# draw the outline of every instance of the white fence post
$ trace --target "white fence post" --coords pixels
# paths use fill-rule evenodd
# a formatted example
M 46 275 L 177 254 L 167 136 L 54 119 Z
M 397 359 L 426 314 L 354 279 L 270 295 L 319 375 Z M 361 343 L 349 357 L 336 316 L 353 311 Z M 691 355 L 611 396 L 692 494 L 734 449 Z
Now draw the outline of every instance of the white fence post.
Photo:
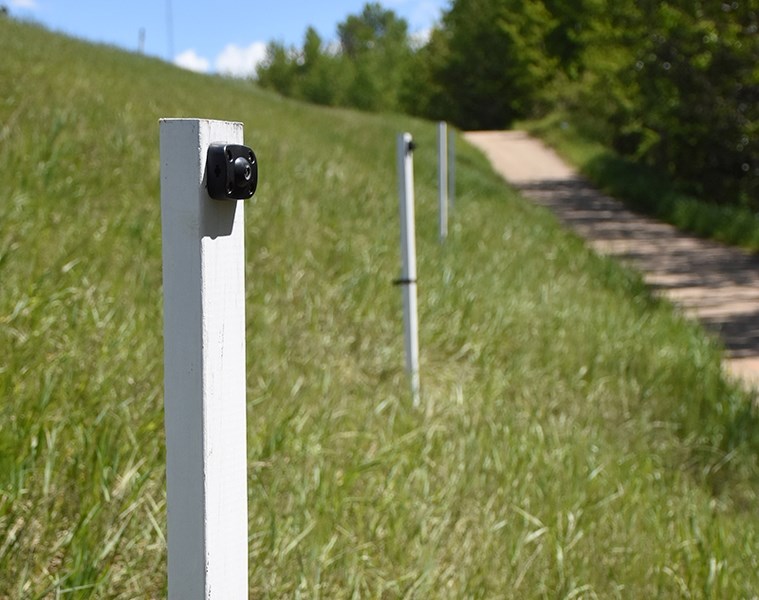
M 437 137 L 438 147 L 438 177 L 439 199 L 439 235 L 441 243 L 446 240 L 448 232 L 448 169 L 447 160 L 448 156 L 447 151 L 447 127 L 446 122 L 442 121 L 438 123 L 438 133 Z
M 403 294 L 406 366 L 411 382 L 413 405 L 418 407 L 420 392 L 417 297 L 417 281 L 415 234 L 414 193 L 413 170 L 413 143 L 410 133 L 404 133 L 397 136 L 397 152 L 400 210 L 400 220 L 402 267 L 401 278 L 395 282 L 402 286 Z
M 248 576 L 245 369 L 245 319 L 243 202 L 231 200 L 212 200 L 206 192 L 204 179 L 207 148 L 213 142 L 242 144 L 243 132 L 242 123 L 189 119 L 162 119 L 160 125 L 161 197 L 164 307 L 164 373 L 168 524 L 168 587 L 170 599 L 238 600 L 248 597 Z

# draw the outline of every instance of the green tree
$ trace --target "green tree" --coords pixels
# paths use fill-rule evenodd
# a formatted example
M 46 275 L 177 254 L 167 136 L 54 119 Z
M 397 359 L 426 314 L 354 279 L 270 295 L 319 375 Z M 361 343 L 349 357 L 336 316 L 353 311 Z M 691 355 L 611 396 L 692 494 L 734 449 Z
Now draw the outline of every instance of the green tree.
M 593 43 L 586 39 L 584 65 L 587 70 L 579 109 L 607 126 L 609 142 L 619 151 L 669 174 L 692 192 L 718 203 L 743 203 L 759 209 L 759 146 L 757 142 L 759 110 L 759 63 L 758 6 L 755 1 L 727 3 L 685 0 L 631 2 L 606 0 L 603 9 L 595 13 L 591 27 Z
M 301 98 L 314 103 L 326 105 L 332 105 L 337 103 L 340 90 L 336 84 L 338 72 L 340 68 L 334 57 L 327 54 L 324 49 L 320 36 L 313 27 L 309 27 L 306 32 L 300 62 L 298 66 L 299 94 Z
M 443 83 L 442 74 L 449 60 L 448 39 L 447 31 L 440 28 L 434 28 L 426 44 L 416 50 L 410 60 L 408 68 L 401 83 L 400 98 L 400 108 L 407 113 L 432 119 L 441 120 L 451 119 L 454 109 L 451 98 L 447 93 Z
M 337 29 L 343 57 L 351 63 L 352 80 L 347 93 L 349 104 L 367 110 L 397 110 L 400 106 L 400 90 L 411 63 L 412 54 L 407 22 L 390 10 L 385 10 L 379 3 L 367 3 L 359 15 L 351 15 L 338 25 Z
M 257 78 L 260 85 L 274 90 L 286 96 L 293 96 L 296 88 L 296 64 L 292 57 L 293 51 L 288 49 L 282 44 L 278 42 L 270 42 L 267 46 L 265 59 L 257 66 Z
M 409 70 L 413 54 L 411 49 L 407 23 L 390 10 L 386 10 L 376 3 L 368 3 L 359 15 L 350 15 L 337 27 L 340 43 L 340 52 L 336 54 L 326 50 L 318 33 L 310 26 L 306 32 L 302 49 L 288 49 L 277 43 L 268 44 L 266 60 L 258 67 L 258 80 L 262 86 L 272 88 L 285 95 L 327 105 L 347 105 L 366 110 L 398 110 L 401 105 L 401 88 Z
M 550 83 L 557 65 L 555 59 L 549 55 L 546 44 L 547 34 L 554 28 L 554 20 L 541 0 L 455 0 L 449 12 L 444 16 L 443 23 L 447 33 L 448 62 L 439 69 L 438 78 L 450 100 L 453 121 L 465 128 L 499 128 L 507 126 L 515 119 L 533 114 L 540 108 L 545 98 L 543 92 Z
M 757 12 L 748 8 L 750 2 L 726 4 L 707 2 L 668 2 L 656 7 L 649 35 L 639 54 L 634 75 L 640 91 L 640 100 L 637 104 L 639 119 L 653 135 L 653 141 L 644 153 L 644 160 L 664 167 L 670 174 L 684 181 L 697 184 L 694 190 L 718 202 L 750 201 L 759 209 L 759 155 L 756 136 L 759 105 L 759 36 L 757 32 Z

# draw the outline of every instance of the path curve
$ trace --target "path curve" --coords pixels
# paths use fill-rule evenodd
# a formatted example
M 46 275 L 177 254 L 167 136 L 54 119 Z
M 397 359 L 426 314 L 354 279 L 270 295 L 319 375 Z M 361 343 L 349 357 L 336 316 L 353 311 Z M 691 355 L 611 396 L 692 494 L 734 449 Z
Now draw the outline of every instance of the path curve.
M 759 257 L 740 250 L 684 234 L 671 226 L 631 212 L 619 202 L 600 193 L 540 141 L 521 131 L 465 132 L 466 140 L 484 152 L 498 173 L 530 200 L 553 211 L 560 220 L 584 238 L 600 253 L 618 258 L 642 272 L 647 283 L 681 307 L 687 315 L 699 319 L 707 328 L 722 337 L 726 348 L 726 366 L 729 372 L 755 387 L 759 385 Z

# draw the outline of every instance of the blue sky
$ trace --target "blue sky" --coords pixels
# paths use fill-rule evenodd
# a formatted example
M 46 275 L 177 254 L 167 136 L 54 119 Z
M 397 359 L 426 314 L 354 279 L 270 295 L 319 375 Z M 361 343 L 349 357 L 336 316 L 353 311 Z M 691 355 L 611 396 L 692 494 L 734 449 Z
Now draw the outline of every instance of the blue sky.
M 221 0 L 80 0 L 0 0 L 13 16 L 34 20 L 52 29 L 92 41 L 110 43 L 129 50 L 138 50 L 140 42 L 140 30 L 144 31 L 144 53 L 167 59 L 187 68 L 207 72 L 221 72 L 241 76 L 251 73 L 256 62 L 263 58 L 266 43 L 272 40 L 300 46 L 306 29 L 311 24 L 326 42 L 336 37 L 336 25 L 348 15 L 360 12 L 367 0 Z M 382 0 L 381 4 L 407 20 L 412 33 L 424 35 L 440 17 L 441 11 L 449 6 L 449 0 Z

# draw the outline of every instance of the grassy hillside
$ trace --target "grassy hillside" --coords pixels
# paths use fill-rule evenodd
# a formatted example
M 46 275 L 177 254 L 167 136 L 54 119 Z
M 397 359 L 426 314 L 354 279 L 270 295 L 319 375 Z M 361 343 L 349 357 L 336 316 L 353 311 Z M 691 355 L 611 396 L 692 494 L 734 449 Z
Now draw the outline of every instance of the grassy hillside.
M 245 83 L 192 74 L 151 59 L 85 44 L 0 18 L 0 349 L 0 598 L 159 598 L 165 596 L 165 484 L 163 433 L 158 118 L 192 116 L 244 121 L 246 140 L 259 156 L 261 176 L 257 200 L 246 208 L 248 359 L 249 533 L 251 598 L 547 598 L 752 597 L 759 585 L 759 524 L 756 520 L 758 433 L 750 396 L 723 379 L 718 345 L 649 294 L 638 277 L 591 253 L 548 214 L 522 201 L 495 177 L 483 157 L 459 140 L 457 170 L 459 190 L 447 245 L 437 243 L 434 125 L 406 118 L 321 109 L 283 100 Z M 394 139 L 404 129 L 415 134 L 423 409 L 412 409 L 403 367 L 400 293 L 391 283 L 399 271 Z

